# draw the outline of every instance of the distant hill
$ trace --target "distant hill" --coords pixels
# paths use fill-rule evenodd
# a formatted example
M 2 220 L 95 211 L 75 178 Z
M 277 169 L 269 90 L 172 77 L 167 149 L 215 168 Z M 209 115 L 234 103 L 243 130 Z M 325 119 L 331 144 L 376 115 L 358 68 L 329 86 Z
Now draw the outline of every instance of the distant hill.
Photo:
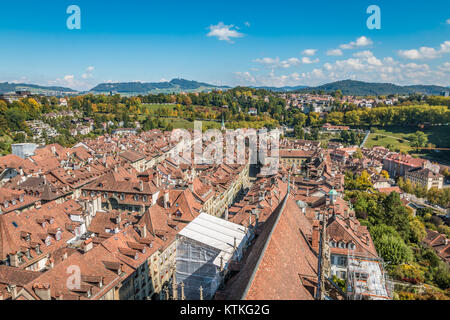
M 77 93 L 77 90 L 65 87 L 51 86 L 44 86 L 32 84 L 16 83 L 11 83 L 5 82 L 0 84 L 0 94 L 18 91 L 22 90 L 23 91 L 30 91 L 35 94 L 46 94 L 73 93 Z
M 310 87 L 299 91 L 304 92 L 318 91 L 333 92 L 340 89 L 344 95 L 377 95 L 400 94 L 405 94 L 420 93 L 430 95 L 438 95 L 443 91 L 447 90 L 447 88 L 433 85 L 421 85 L 401 86 L 390 83 L 372 83 L 350 80 L 343 80 L 314 87 Z
M 208 91 L 216 89 L 228 89 L 231 87 L 225 86 L 216 86 L 211 84 L 188 80 L 182 79 L 173 79 L 169 82 L 154 82 L 150 83 L 134 82 L 112 83 L 102 83 L 91 89 L 90 92 L 95 93 L 107 93 L 111 92 L 128 95 L 136 95 L 140 94 L 159 93 L 197 92 Z
M 302 89 L 308 88 L 308 86 L 292 86 L 276 87 L 272 87 L 263 86 L 259 87 L 253 87 L 251 88 L 259 89 L 263 89 L 275 92 L 287 92 L 294 91 Z

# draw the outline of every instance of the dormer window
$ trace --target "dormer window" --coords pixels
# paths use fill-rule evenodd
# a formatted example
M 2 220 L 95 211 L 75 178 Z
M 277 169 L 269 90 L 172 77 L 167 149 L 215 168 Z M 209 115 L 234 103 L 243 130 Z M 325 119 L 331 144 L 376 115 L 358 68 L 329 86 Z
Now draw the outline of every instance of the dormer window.
M 134 195 L 134 199 L 135 201 L 139 201 L 139 196 L 138 195 Z
M 330 246 L 334 248 L 336 248 L 337 244 L 334 240 L 332 242 L 331 240 Z
M 3 204 L 5 208 L 8 208 L 9 204 L 8 201 L 4 201 L 4 204 Z
M 147 196 L 143 196 L 143 201 L 146 202 L 148 201 L 148 197 Z
M 344 242 L 340 241 L 339 244 L 339 248 L 345 248 L 346 247 Z
M 26 254 L 25 254 L 28 259 L 31 259 L 32 258 L 31 253 L 29 248 L 26 252 Z
M 46 246 L 50 246 L 52 243 L 51 237 L 49 235 L 45 240 L 45 244 Z
M 13 199 L 11 202 L 13 206 L 16 205 L 17 201 L 16 199 Z
M 41 254 L 42 252 L 40 248 L 40 247 L 39 243 L 35 248 L 35 250 L 37 254 Z
M 354 243 L 350 242 L 348 245 L 348 248 L 352 250 L 356 249 L 355 248 L 355 247 Z
M 58 230 L 55 236 L 55 237 L 57 241 L 61 240 L 61 234 L 62 234 L 61 230 Z
M 120 198 L 122 200 L 126 199 L 125 198 L 125 194 L 123 193 L 121 193 Z

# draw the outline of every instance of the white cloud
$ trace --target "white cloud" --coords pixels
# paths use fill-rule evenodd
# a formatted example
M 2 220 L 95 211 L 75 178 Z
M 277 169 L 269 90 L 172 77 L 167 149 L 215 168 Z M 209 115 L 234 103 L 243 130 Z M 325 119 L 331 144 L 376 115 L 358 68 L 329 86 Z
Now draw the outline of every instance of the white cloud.
M 450 53 L 450 41 L 446 41 L 440 45 L 440 53 Z
M 290 68 L 288 67 L 299 65 L 301 63 L 299 59 L 295 58 L 290 58 L 286 60 L 280 62 L 280 64 L 282 68 Z
M 353 56 L 361 58 L 369 58 L 373 56 L 373 53 L 371 51 L 367 50 L 365 51 L 361 51 L 353 54 Z
M 450 41 L 446 41 L 441 44 L 439 49 L 436 50 L 435 48 L 427 47 L 420 47 L 419 49 L 401 50 L 398 51 L 398 55 L 403 58 L 412 60 L 425 59 L 434 59 L 439 57 L 443 54 L 446 53 L 450 53 Z
M 279 61 L 281 60 L 277 56 L 277 58 L 264 57 L 266 58 L 258 59 L 260 58 L 253 60 L 253 61 L 267 66 L 273 68 L 287 68 L 301 64 L 300 60 L 297 58 L 293 57 L 286 60 Z
M 312 58 L 306 57 L 302 57 L 302 58 L 301 62 L 305 64 L 307 64 L 318 63 L 319 61 L 319 59 L 317 58 L 313 60 L 310 59 Z
M 247 27 L 250 27 L 251 26 L 250 22 L 246 22 L 243 24 Z
M 74 80 L 74 75 L 67 75 L 63 77 L 64 81 L 70 82 Z
M 226 25 L 222 22 L 220 22 L 216 25 L 211 25 L 209 28 L 210 32 L 206 35 L 209 37 L 217 37 L 219 40 L 228 42 L 233 43 L 232 38 L 239 38 L 244 36 L 244 34 L 237 31 L 233 29 L 235 25 Z
M 340 48 L 343 49 L 354 49 L 356 48 L 368 46 L 373 44 L 372 40 L 364 36 L 362 36 L 358 38 L 357 37 L 356 41 L 353 41 L 347 44 L 344 44 L 340 45 Z
M 450 72 L 450 62 L 446 62 L 440 66 L 439 65 L 439 69 L 443 71 Z
M 342 50 L 338 49 L 330 49 L 332 50 L 328 50 L 326 54 L 328 55 L 326 56 L 342 56 L 343 54 Z
M 92 78 L 92 73 L 94 70 L 95 69 L 94 66 L 88 66 L 85 73 L 82 74 L 82 78 L 85 79 Z
M 307 49 L 303 51 L 302 54 L 305 55 L 310 56 L 314 56 L 316 54 L 317 50 L 318 49 Z
M 417 50 L 418 49 L 404 50 L 400 50 L 398 51 L 398 55 L 403 58 L 408 59 L 414 60 L 419 59 L 433 59 L 437 57 L 438 53 L 434 48 L 422 47 Z
M 450 18 L 446 20 L 446 24 L 450 24 Z
M 255 83 L 256 81 L 256 79 L 248 72 L 235 72 L 236 77 L 240 83 L 246 83 L 250 82 L 251 83 Z

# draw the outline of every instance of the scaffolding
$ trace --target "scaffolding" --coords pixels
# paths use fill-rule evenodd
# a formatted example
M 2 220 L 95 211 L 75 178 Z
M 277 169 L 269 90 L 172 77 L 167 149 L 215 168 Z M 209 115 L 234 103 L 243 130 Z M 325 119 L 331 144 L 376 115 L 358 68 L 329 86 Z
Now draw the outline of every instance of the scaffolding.
M 186 300 L 199 300 L 201 296 L 199 291 L 202 291 L 202 298 L 206 300 L 212 299 L 215 293 L 222 283 L 226 272 L 232 263 L 241 259 L 250 235 L 247 228 L 207 214 L 202 213 L 180 232 L 177 236 L 176 271 L 176 283 L 179 291 L 183 284 L 184 296 Z M 177 296 L 182 296 L 180 291 Z
M 347 258 L 347 299 L 352 300 L 391 300 L 393 295 L 393 284 L 385 271 L 385 265 L 382 259 L 366 256 L 355 256 L 353 250 L 349 250 Z

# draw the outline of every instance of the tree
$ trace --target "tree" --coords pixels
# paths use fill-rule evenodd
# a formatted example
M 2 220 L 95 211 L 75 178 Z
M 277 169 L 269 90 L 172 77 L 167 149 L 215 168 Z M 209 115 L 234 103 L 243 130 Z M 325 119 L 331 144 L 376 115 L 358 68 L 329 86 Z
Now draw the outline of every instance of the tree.
M 424 224 L 417 218 L 412 218 L 409 223 L 411 232 L 410 233 L 410 238 L 411 242 L 418 243 L 419 243 L 425 238 L 426 234 L 426 232 Z
M 394 265 L 397 265 L 403 263 L 408 263 L 413 261 L 413 255 L 412 251 L 399 236 L 395 236 L 386 234 L 383 234 L 380 239 L 374 241 L 377 251 L 384 261 L 389 262 Z
M 387 179 L 390 179 L 389 173 L 385 170 L 382 170 L 380 174 Z
M 382 219 L 385 224 L 395 227 L 398 232 L 403 239 L 409 239 L 410 228 L 409 223 L 409 213 L 406 208 L 401 201 L 399 194 L 395 192 L 393 192 L 385 198 L 382 202 L 384 209 L 383 219 Z
M 300 139 L 304 139 L 304 132 L 303 128 L 300 125 L 296 125 L 294 128 L 294 133 L 296 138 Z
M 365 190 L 372 187 L 373 186 L 371 182 L 369 173 L 365 170 L 364 169 L 361 173 L 361 174 L 356 180 L 360 190 Z
M 412 147 L 425 147 L 428 142 L 428 138 L 426 134 L 424 132 L 418 131 L 416 133 L 411 136 L 411 143 L 410 143 Z
M 363 155 L 361 149 L 358 148 L 356 152 L 353 154 L 353 158 L 360 159 L 364 158 L 363 157 Z
M 419 283 L 423 283 L 425 279 L 424 275 L 424 271 L 416 264 L 410 264 L 404 263 L 395 267 L 393 271 L 393 275 L 402 280 L 405 281 L 415 284 Z
M 22 108 L 14 107 L 7 110 L 5 115 L 8 125 L 8 126 L 12 131 L 16 131 L 23 130 L 26 125 L 25 126 L 26 115 Z

